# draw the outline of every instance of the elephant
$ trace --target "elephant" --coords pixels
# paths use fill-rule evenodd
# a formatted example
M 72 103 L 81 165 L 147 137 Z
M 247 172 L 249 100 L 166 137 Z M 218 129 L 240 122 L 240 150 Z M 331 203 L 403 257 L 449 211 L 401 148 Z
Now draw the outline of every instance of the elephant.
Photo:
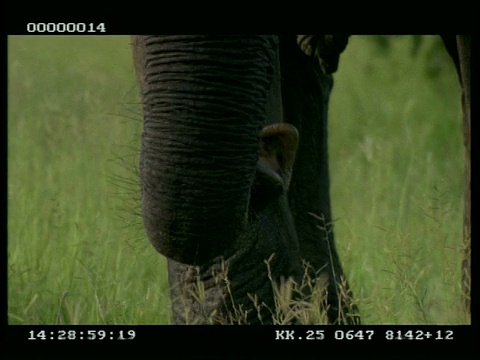
M 143 106 L 143 127 L 140 158 L 141 205 L 145 230 L 153 247 L 168 259 L 168 274 L 173 320 L 176 324 L 275 324 L 276 295 L 290 284 L 298 285 L 291 298 L 300 301 L 311 299 L 317 285 L 324 296 L 322 307 L 329 324 L 360 324 L 360 316 L 338 255 L 332 230 L 327 140 L 327 117 L 329 96 L 333 85 L 332 73 L 336 70 L 340 53 L 348 43 L 348 36 L 258 36 L 168 35 L 164 36 L 132 36 L 133 58 Z
M 150 241 L 157 251 L 168 258 L 168 273 L 173 319 L 176 324 L 198 323 L 219 324 L 233 323 L 278 324 L 274 311 L 279 290 L 292 284 L 307 284 L 292 296 L 299 301 L 310 300 L 316 286 L 321 288 L 325 297 L 322 304 L 328 324 L 360 324 L 359 310 L 347 281 L 336 249 L 331 215 L 327 125 L 329 97 L 333 86 L 333 74 L 337 69 L 340 55 L 348 43 L 349 35 L 214 36 L 210 35 L 170 35 L 166 36 L 132 36 L 135 69 L 142 99 L 144 123 L 140 159 L 141 202 L 145 230 Z M 470 36 L 442 36 L 446 48 L 454 61 L 463 91 L 465 158 L 465 191 L 463 288 L 469 302 L 470 255 Z

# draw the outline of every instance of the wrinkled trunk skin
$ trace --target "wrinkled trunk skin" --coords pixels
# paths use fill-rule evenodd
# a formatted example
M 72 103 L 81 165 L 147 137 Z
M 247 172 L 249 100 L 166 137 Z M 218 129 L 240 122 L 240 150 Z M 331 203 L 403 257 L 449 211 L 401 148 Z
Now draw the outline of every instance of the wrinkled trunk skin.
M 255 36 L 244 38 L 228 36 L 150 36 L 134 38 L 136 68 L 142 92 L 144 112 L 140 172 L 142 184 L 142 202 L 144 222 L 149 239 L 158 251 L 169 258 L 182 263 L 200 265 L 239 246 L 234 243 L 244 228 L 250 191 L 258 155 L 259 132 L 264 122 L 264 112 L 267 94 L 272 77 L 274 52 L 274 38 L 266 36 Z

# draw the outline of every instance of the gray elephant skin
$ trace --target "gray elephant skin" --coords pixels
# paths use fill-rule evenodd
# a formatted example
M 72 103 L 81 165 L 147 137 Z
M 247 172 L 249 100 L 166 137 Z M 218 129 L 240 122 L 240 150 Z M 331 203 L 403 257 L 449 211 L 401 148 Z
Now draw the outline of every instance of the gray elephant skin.
M 326 37 L 315 43 L 309 37 L 283 36 L 169 36 L 132 36 L 134 62 L 142 98 L 144 118 L 140 163 L 142 212 L 147 236 L 157 251 L 167 257 L 173 318 L 176 324 L 204 323 L 221 324 L 227 323 L 272 324 L 275 305 L 274 288 L 290 279 L 299 284 L 307 278 L 314 283 L 320 279 L 325 283 L 328 319 L 331 324 L 357 324 L 359 318 L 338 257 L 331 228 L 327 141 L 327 121 L 328 101 L 333 82 L 330 73 L 335 70 L 339 54 L 346 44 L 346 36 L 335 39 Z M 321 48 L 322 44 L 324 58 L 309 50 Z M 242 319 L 231 317 L 240 310 Z M 298 296 L 308 297 L 308 290 Z
M 135 67 L 142 97 L 144 119 L 140 163 L 143 219 L 148 237 L 156 250 L 167 257 L 173 318 L 176 324 L 202 323 L 219 324 L 231 323 L 274 324 L 275 289 L 288 281 L 303 285 L 307 278 L 309 284 L 323 283 L 326 295 L 324 306 L 330 324 L 360 324 L 360 318 L 335 248 L 331 219 L 327 139 L 327 118 L 329 97 L 333 84 L 332 74 L 337 68 L 339 56 L 347 44 L 348 36 L 307 35 L 289 36 L 136 36 L 132 38 Z M 470 134 L 469 37 L 444 37 L 444 42 L 456 65 L 463 91 L 466 155 L 464 240 L 469 244 Z M 308 300 L 312 286 L 307 286 L 295 296 Z M 462 271 L 469 272 L 469 262 Z

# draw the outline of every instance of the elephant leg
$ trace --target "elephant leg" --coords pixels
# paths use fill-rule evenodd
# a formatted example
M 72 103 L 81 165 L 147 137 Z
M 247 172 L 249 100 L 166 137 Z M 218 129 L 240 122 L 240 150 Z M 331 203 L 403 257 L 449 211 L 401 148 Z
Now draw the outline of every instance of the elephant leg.
M 300 133 L 300 140 L 289 192 L 289 203 L 294 218 L 299 240 L 301 255 L 308 265 L 309 275 L 312 279 L 328 280 L 328 291 L 329 321 L 334 324 L 359 324 L 358 309 L 354 303 L 352 293 L 346 280 L 336 248 L 331 215 L 327 126 L 329 97 L 333 84 L 332 76 L 327 73 L 335 70 L 338 63 L 339 53 L 346 46 L 346 39 L 339 39 L 337 47 L 331 37 L 314 38 L 298 36 L 296 40 L 287 38 L 281 39 L 282 93 L 285 121 L 294 125 Z M 331 49 L 322 54 L 322 49 Z M 314 50 L 305 51 L 309 47 Z M 325 56 L 323 61 L 319 56 Z
M 178 325 L 209 324 L 228 324 L 228 318 L 218 309 L 222 309 L 227 293 L 224 284 L 225 280 L 224 276 L 220 271 L 217 275 L 212 269 L 202 272 L 199 267 L 180 263 L 168 258 L 168 271 L 169 287 L 173 322 Z

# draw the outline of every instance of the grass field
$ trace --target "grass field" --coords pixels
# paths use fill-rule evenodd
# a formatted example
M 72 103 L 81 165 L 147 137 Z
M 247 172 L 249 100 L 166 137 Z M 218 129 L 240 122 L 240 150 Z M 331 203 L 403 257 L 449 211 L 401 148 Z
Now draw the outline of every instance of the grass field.
M 14 324 L 169 324 L 169 311 L 165 259 L 156 253 L 145 237 L 139 215 L 136 172 L 141 120 L 128 36 L 113 37 L 9 37 L 8 49 L 8 322 Z M 382 51 L 369 39 L 354 36 L 342 58 L 335 80 L 330 113 L 330 149 L 333 211 L 338 248 L 349 280 L 358 299 L 364 324 L 469 324 L 469 315 L 461 308 L 460 271 L 462 235 L 463 155 L 459 85 L 452 65 L 443 50 L 438 50 L 435 38 L 425 37 L 415 55 L 411 55 L 412 37 L 394 37 L 389 51 Z

